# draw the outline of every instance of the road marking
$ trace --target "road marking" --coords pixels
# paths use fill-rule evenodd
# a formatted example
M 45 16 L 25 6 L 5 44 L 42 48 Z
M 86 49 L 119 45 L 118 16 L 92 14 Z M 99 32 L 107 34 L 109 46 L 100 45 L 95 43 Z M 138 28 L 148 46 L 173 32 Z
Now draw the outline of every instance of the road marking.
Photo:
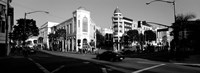
M 143 72 L 143 71 L 152 69 L 158 67 L 165 65 L 167 64 L 160 64 L 158 65 L 157 65 L 149 67 L 142 69 L 132 72 L 133 73 L 138 73 Z
M 82 63 L 88 64 L 91 62 L 84 62 Z
M 106 68 L 101 68 L 103 73 L 107 73 L 107 72 Z
M 28 59 L 38 66 L 40 70 L 41 69 L 44 73 L 52 73 L 49 71 L 41 65 L 33 60 L 34 59 L 29 58 Z
M 136 62 L 138 63 L 149 64 L 158 64 L 160 63 L 152 62 Z
M 196 64 L 184 63 L 174 63 L 172 64 L 184 65 L 191 65 L 200 66 L 200 64 Z
M 63 65 L 59 67 L 52 71 L 51 73 L 53 73 L 60 70 L 61 69 L 65 67 L 65 65 Z
M 38 66 L 40 70 L 41 69 L 44 73 L 53 73 L 60 70 L 61 69 L 65 67 L 65 65 L 63 65 L 57 68 L 51 72 L 49 71 L 44 67 L 38 63 L 33 60 L 34 59 L 29 58 L 28 59 Z

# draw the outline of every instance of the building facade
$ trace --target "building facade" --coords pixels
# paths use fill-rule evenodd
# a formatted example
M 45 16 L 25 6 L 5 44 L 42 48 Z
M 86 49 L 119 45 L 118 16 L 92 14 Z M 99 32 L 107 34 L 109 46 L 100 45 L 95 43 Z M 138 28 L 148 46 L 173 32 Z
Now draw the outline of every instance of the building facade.
M 49 40 L 48 35 L 52 32 L 51 27 L 55 26 L 59 23 L 53 22 L 46 22 L 46 23 L 42 25 L 39 29 L 39 37 L 42 37 L 43 39 L 41 43 L 46 45 L 46 48 L 49 49 Z
M 122 40 L 122 36 L 128 32 L 126 31 L 132 30 L 136 30 L 140 33 L 138 34 L 145 34 L 143 33 L 147 30 L 151 30 L 155 31 L 151 28 L 153 27 L 145 22 L 147 21 L 139 21 L 137 22 L 129 18 L 123 16 L 121 12 L 118 7 L 114 10 L 114 13 L 112 19 L 113 29 L 112 27 L 113 31 L 113 41 L 114 45 L 113 46 L 115 51 L 121 51 L 119 50 L 123 49 L 123 45 L 120 44 L 123 44 L 119 42 Z
M 117 51 L 121 50 L 121 45 L 120 41 L 123 34 L 132 29 L 133 20 L 129 18 L 123 16 L 121 12 L 118 7 L 114 10 L 113 18 L 112 16 L 113 31 L 113 41 L 114 45 L 113 46 L 115 51 Z
M 56 29 L 62 28 L 66 29 L 66 40 L 62 41 L 66 43 L 61 43 L 65 46 L 63 48 L 62 46 L 62 51 L 79 51 L 81 49 L 88 49 L 86 50 L 90 49 L 93 45 L 90 45 L 91 42 L 94 42 L 96 45 L 96 32 L 95 34 L 96 27 L 95 27 L 96 25 L 91 18 L 90 13 L 89 11 L 82 7 L 80 7 L 72 13 L 73 16 L 65 21 L 61 23 L 56 26 Z
M 9 5 L 9 3 L 12 1 L 8 0 L 1 0 L 0 3 L 0 47 L 1 45 L 0 52 L 0 56 L 2 56 L 9 55 L 10 49 L 10 40 L 8 36 L 9 36 L 8 33 L 12 32 L 12 27 L 14 23 L 14 8 Z

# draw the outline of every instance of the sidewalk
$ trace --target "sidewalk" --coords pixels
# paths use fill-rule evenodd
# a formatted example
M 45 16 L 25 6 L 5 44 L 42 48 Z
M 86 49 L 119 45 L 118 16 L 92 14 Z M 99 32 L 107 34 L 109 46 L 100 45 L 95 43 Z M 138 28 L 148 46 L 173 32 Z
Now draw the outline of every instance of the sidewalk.
M 43 52 L 54 55 L 60 56 L 64 56 L 65 57 L 66 56 L 76 58 L 84 59 L 85 60 L 95 58 L 96 55 L 92 54 L 87 53 L 89 54 L 82 54 L 74 52 L 63 52 L 53 51 L 41 50 L 39 51 Z

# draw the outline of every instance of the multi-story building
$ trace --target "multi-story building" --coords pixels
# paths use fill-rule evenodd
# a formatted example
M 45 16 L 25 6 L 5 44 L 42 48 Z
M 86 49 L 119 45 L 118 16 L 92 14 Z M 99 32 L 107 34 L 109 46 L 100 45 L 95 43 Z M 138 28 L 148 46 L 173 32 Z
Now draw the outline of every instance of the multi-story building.
M 151 25 L 147 24 L 146 21 L 138 21 L 137 28 L 138 32 L 142 34 L 145 34 L 143 33 L 147 30 L 153 30 L 154 31 Z
M 112 27 L 113 31 L 113 38 L 114 46 L 113 46 L 115 51 L 118 51 L 122 49 L 121 47 L 123 46 L 121 45 L 120 41 L 123 35 L 127 33 L 127 31 L 132 30 L 136 30 L 140 33 L 138 34 L 145 34 L 143 33 L 147 30 L 153 30 L 151 25 L 147 24 L 146 21 L 137 21 L 139 22 L 134 21 L 131 19 L 123 16 L 121 12 L 118 7 L 114 10 L 113 18 L 112 16 L 113 28 Z
M 12 31 L 12 27 L 14 23 L 14 14 L 13 12 L 14 8 L 9 5 L 11 4 L 8 4 L 12 1 L 8 0 L 0 0 L 0 47 L 1 45 L 0 52 L 0 56 L 2 56 L 9 55 L 10 49 L 10 39 L 7 37 L 9 36 L 8 33 L 12 32 L 11 29 Z M 6 28 L 7 26 L 7 30 Z
M 90 12 L 84 8 L 82 7 L 80 7 L 72 13 L 73 15 L 72 17 L 61 23 L 56 26 L 56 29 L 62 28 L 66 29 L 66 38 L 65 42 L 67 43 L 64 43 L 65 47 L 61 48 L 65 51 L 78 51 L 80 49 L 85 49 L 87 45 L 88 46 L 90 47 L 91 45 L 88 44 L 91 42 L 95 42 L 96 45 L 96 32 L 95 34 L 96 26 L 95 28 L 96 24 L 92 21 L 90 14 Z
M 51 32 L 51 30 L 52 32 L 51 27 L 58 25 L 58 23 L 54 22 L 46 22 L 46 23 L 42 25 L 39 29 L 39 37 L 42 37 L 43 39 L 41 43 L 46 45 L 46 48 L 49 49 L 49 40 L 48 36 Z
M 123 34 L 132 29 L 133 20 L 129 18 L 123 16 L 121 12 L 118 7 L 114 10 L 113 18 L 112 16 L 113 28 L 113 38 L 114 46 L 113 46 L 115 51 L 121 50 L 120 49 L 121 45 L 119 44 L 121 43 L 119 43 Z

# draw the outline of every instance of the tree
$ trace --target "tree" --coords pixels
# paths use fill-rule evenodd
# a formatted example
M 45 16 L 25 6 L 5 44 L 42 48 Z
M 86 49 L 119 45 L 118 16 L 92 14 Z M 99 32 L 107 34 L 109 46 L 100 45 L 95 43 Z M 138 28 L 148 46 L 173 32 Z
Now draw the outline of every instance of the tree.
M 55 36 L 56 34 L 58 38 L 61 38 L 66 39 L 66 29 L 58 29 L 57 31 L 56 29 Z
M 38 36 L 39 34 L 39 30 L 37 26 L 36 25 L 36 21 L 32 19 L 25 19 L 27 20 L 23 19 L 18 19 L 17 22 L 18 25 L 16 25 L 14 26 L 13 35 L 15 36 L 14 40 L 24 41 L 28 39 L 29 37 L 34 36 Z M 25 22 L 26 24 L 27 25 L 24 24 Z
M 51 33 L 48 35 L 50 46 L 51 44 L 50 48 L 51 50 L 55 50 L 57 47 L 56 48 L 57 35 L 53 34 L 55 33 Z
M 96 30 L 96 45 L 97 47 L 101 47 L 104 46 L 104 42 L 105 38 L 100 31 Z
M 144 33 L 145 41 L 149 41 L 150 42 L 156 40 L 156 33 L 151 30 L 146 30 Z
M 187 21 L 191 20 L 192 19 L 196 18 L 196 15 L 192 14 L 185 14 L 187 15 L 182 14 L 178 14 L 176 17 L 176 22 Z
M 122 37 L 122 42 L 125 47 L 129 47 L 127 46 L 131 43 L 129 43 L 130 39 L 129 41 L 129 36 L 127 34 L 123 34 Z
M 139 41 L 139 32 L 136 30 L 129 30 L 127 33 L 128 36 L 130 41 L 132 42 L 135 41 Z
M 185 31 L 186 27 L 187 29 L 186 25 L 188 25 L 188 23 L 186 23 L 192 19 L 196 18 L 196 15 L 192 14 L 185 14 L 187 15 L 182 14 L 178 14 L 176 17 L 175 23 L 172 24 L 173 31 L 169 33 L 172 34 L 174 36 L 173 43 L 170 44 L 175 45 L 171 47 L 175 47 L 171 49 L 176 49 L 177 52 L 181 50 L 181 49 L 185 49 L 184 48 L 185 47 L 187 46 L 185 44 L 188 42 L 182 42 L 187 40 L 186 39 L 182 37 L 186 35 L 185 34 L 181 32 Z M 182 48 L 180 47 L 184 47 Z M 186 24 L 183 24 L 184 23 Z
M 55 38 L 59 39 L 64 41 L 65 44 L 66 36 L 66 29 L 59 29 L 57 30 L 56 30 L 55 34 Z M 61 44 L 60 43 L 60 45 L 61 45 Z M 64 46 L 65 48 L 65 45 Z

